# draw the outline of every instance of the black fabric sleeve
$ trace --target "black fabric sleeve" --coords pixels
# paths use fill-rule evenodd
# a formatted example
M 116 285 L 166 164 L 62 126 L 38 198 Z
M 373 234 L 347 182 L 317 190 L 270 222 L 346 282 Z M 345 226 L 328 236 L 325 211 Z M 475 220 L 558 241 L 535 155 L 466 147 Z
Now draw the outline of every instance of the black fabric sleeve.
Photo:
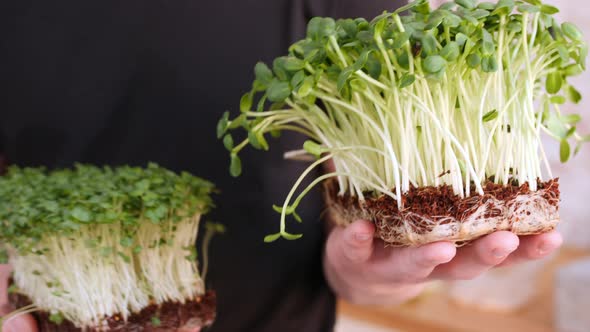
M 364 17 L 369 19 L 378 15 L 385 10 L 392 11 L 404 5 L 408 1 L 400 0 L 318 0 L 306 0 L 306 4 L 308 9 L 307 13 L 310 17 L 317 16 L 327 16 L 337 18 L 349 18 Z

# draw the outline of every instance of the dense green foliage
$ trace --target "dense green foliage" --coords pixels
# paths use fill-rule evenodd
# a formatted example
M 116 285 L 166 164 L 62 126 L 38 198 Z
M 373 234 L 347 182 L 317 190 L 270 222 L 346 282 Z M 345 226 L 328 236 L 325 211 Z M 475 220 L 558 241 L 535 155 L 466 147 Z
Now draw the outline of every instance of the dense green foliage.
M 79 165 L 72 169 L 50 171 L 40 168 L 25 168 L 11 167 L 5 177 L 0 177 L 0 243 L 7 244 L 18 249 L 25 250 L 45 238 L 56 235 L 66 237 L 92 225 L 119 224 L 123 231 L 121 245 L 125 247 L 133 246 L 135 233 L 143 222 L 157 224 L 170 220 L 178 222 L 197 213 L 204 213 L 213 205 L 210 196 L 214 188 L 211 183 L 185 172 L 178 174 L 151 163 L 147 168 L 125 166 L 116 168 Z M 85 239 L 91 247 L 92 239 Z

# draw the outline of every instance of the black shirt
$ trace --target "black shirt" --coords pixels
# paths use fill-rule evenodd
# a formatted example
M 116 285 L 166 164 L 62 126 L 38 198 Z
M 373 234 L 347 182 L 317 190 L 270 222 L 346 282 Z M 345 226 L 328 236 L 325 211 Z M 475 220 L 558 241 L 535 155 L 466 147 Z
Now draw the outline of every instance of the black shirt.
M 319 220 L 321 205 L 318 193 L 308 196 L 300 210 L 304 223 L 289 225 L 291 231 L 304 233 L 303 239 L 265 244 L 262 237 L 278 230 L 278 216 L 270 206 L 281 203 L 296 177 L 306 165 L 282 160 L 282 153 L 289 148 L 300 148 L 301 140 L 289 134 L 271 143 L 271 152 L 248 151 L 242 153 L 244 175 L 236 179 L 229 177 L 227 153 L 215 136 L 215 123 L 225 110 L 236 112 L 241 94 L 250 88 L 253 64 L 260 60 L 269 62 L 276 56 L 285 54 L 289 45 L 304 35 L 306 21 L 312 16 L 371 17 L 396 7 L 402 1 L 380 0 L 220 0 L 210 1 L 186 0 L 55 0 L 2 1 L 0 8 L 0 144 L 11 162 L 23 166 L 70 167 L 74 162 L 117 165 L 145 165 L 149 160 L 176 171 L 184 170 L 213 181 L 222 191 L 215 198 L 217 207 L 208 218 L 226 224 L 228 232 L 214 240 L 211 249 L 211 268 L 207 284 L 218 292 L 218 318 L 211 331 L 330 331 L 334 322 L 334 297 L 323 278 L 321 264 L 323 235 Z

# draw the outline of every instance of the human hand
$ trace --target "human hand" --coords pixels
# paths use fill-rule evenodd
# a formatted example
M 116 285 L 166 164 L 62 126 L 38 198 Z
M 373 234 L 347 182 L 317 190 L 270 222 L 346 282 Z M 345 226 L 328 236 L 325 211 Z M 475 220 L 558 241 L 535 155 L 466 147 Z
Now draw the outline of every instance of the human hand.
M 28 315 L 21 315 L 8 320 L 8 321 L 3 324 L 1 332 L 37 332 L 37 326 L 33 316 L 26 314 Z M 0 316 L 4 317 L 15 309 L 9 304 L 7 289 L 9 276 L 12 270 L 11 266 L 6 264 L 0 264 Z
M 375 229 L 371 222 L 359 220 L 346 227 L 335 227 L 331 230 L 327 240 L 324 256 L 324 269 L 327 280 L 337 294 L 344 299 L 353 303 L 369 305 L 391 305 L 403 302 L 419 294 L 427 283 L 434 280 L 463 280 L 472 279 L 484 273 L 493 267 L 511 265 L 545 257 L 555 251 L 562 243 L 562 236 L 555 231 L 539 235 L 519 237 L 510 232 L 502 231 L 493 233 L 475 241 L 470 245 L 458 249 L 450 242 L 437 242 L 414 248 L 406 247 L 401 248 L 385 247 L 382 241 L 373 237 Z

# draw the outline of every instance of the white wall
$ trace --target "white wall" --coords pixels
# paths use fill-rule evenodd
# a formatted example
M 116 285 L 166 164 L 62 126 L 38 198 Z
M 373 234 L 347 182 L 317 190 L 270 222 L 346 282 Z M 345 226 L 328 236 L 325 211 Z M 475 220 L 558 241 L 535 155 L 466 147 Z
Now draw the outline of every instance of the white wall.
M 558 145 L 554 142 L 547 141 L 548 151 L 551 157 L 554 176 L 560 176 L 562 196 L 561 211 L 562 223 L 560 227 L 566 238 L 567 244 L 590 248 L 590 143 L 585 144 L 579 155 L 564 165 L 559 162 Z M 574 23 L 584 31 L 586 42 L 590 43 L 590 1 L 582 0 L 547 0 L 546 2 L 560 8 L 561 12 L 557 15 L 560 21 L 568 21 Z M 565 112 L 573 112 L 582 115 L 583 121 L 578 127 L 580 132 L 590 135 L 590 70 L 571 80 L 581 93 L 583 98 L 579 105 L 565 105 Z M 589 60 L 586 65 L 590 66 Z

